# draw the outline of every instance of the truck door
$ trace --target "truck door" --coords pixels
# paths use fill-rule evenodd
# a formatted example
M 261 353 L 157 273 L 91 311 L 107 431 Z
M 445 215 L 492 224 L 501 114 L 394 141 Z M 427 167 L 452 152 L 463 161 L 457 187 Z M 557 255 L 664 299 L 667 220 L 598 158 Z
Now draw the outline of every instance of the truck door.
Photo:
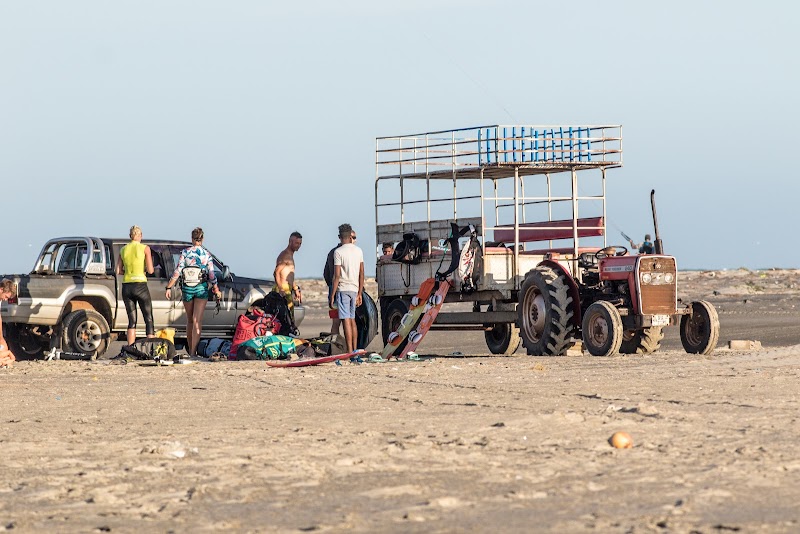
M 154 326 L 156 330 L 170 326 L 174 304 L 172 300 L 167 300 L 165 294 L 166 284 L 172 272 L 168 270 L 166 259 L 171 253 L 167 245 L 154 244 L 150 244 L 151 252 L 155 272 L 151 275 L 147 274 L 147 283 L 152 302 Z M 139 326 L 145 326 L 140 321 Z

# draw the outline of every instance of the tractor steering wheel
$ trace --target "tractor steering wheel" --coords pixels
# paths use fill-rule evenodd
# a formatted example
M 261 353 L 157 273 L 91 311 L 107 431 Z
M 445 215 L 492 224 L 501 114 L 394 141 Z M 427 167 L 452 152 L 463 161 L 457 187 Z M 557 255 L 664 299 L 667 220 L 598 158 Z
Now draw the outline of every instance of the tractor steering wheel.
M 605 258 L 615 256 L 624 256 L 628 254 L 628 249 L 623 246 L 609 246 L 597 251 L 594 255 L 596 260 L 604 259 Z

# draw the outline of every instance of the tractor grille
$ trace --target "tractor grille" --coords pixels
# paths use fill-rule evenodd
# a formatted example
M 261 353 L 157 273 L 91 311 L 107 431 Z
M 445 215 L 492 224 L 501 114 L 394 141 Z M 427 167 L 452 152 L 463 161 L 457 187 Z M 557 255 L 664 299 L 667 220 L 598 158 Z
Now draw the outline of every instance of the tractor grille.
M 674 314 L 676 310 L 677 290 L 677 272 L 675 259 L 670 257 L 656 256 L 646 256 L 639 261 L 638 280 L 640 291 L 640 312 L 645 315 L 660 314 Z

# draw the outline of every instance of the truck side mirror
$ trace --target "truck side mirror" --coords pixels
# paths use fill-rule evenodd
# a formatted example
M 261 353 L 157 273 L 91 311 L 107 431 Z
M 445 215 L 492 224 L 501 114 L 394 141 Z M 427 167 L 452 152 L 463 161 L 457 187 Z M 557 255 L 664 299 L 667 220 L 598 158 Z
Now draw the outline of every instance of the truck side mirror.
M 228 282 L 233 280 L 233 277 L 228 266 L 224 266 L 223 269 L 222 273 L 222 277 L 223 281 Z

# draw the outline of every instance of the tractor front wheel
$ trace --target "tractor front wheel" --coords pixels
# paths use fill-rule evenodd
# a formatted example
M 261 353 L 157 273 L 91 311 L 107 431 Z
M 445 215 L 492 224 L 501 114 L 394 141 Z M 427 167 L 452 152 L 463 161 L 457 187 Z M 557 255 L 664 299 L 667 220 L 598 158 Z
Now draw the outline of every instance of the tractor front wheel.
M 583 343 L 587 350 L 594 356 L 609 356 L 619 352 L 623 337 L 623 330 L 621 317 L 617 309 L 607 301 L 598 301 L 589 306 L 583 318 Z
M 680 330 L 681 342 L 686 352 L 694 354 L 708 354 L 713 351 L 717 344 L 719 337 L 720 325 L 718 315 L 713 305 L 706 301 L 691 302 L 691 313 L 681 317 Z

